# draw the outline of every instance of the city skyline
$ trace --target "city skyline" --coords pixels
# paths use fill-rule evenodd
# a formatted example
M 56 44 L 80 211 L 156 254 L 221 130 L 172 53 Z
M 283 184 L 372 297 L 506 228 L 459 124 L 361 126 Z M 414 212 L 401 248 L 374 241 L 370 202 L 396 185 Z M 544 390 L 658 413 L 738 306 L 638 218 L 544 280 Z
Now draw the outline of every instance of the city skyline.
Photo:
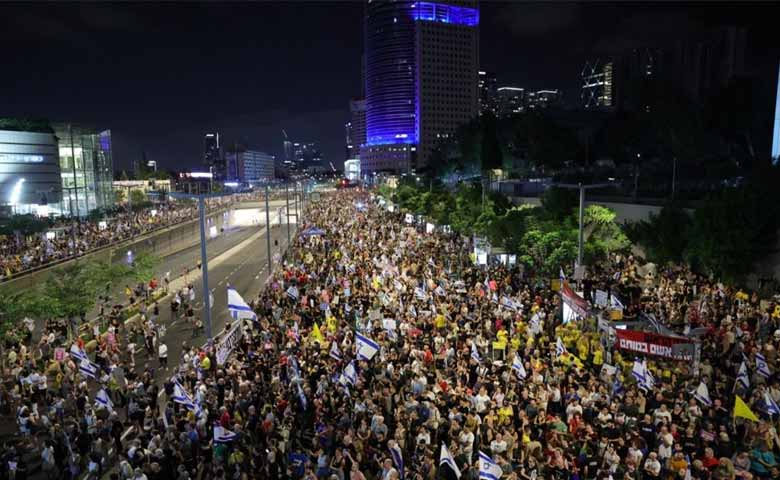
M 210 131 L 220 131 L 228 141 L 238 141 L 282 158 L 282 127 L 292 138 L 321 143 L 324 158 L 339 165 L 344 158 L 344 124 L 350 120 L 348 99 L 361 96 L 363 3 L 322 3 L 310 4 L 263 4 L 195 5 L 182 9 L 170 6 L 116 5 L 2 5 L 0 37 L 10 52 L 5 61 L 9 70 L 27 74 L 0 79 L 3 115 L 45 117 L 54 122 L 68 120 L 112 129 L 116 170 L 130 170 L 133 161 L 145 152 L 163 168 L 196 168 L 202 162 L 202 137 Z M 702 25 L 738 24 L 748 28 L 747 74 L 763 78 L 759 94 L 767 96 L 767 123 L 772 120 L 776 82 L 777 45 L 768 40 L 769 24 L 778 7 L 770 5 L 746 7 L 735 11 L 715 5 L 705 11 L 690 5 L 605 5 L 501 3 L 481 2 L 480 69 L 496 73 L 498 86 L 518 86 L 530 90 L 562 88 L 565 102 L 577 101 L 581 66 L 595 55 L 608 54 L 618 42 L 622 49 L 663 41 L 695 32 Z M 29 24 L 41 26 L 29 37 L 20 35 Z M 321 22 L 321 13 L 332 12 L 333 22 Z

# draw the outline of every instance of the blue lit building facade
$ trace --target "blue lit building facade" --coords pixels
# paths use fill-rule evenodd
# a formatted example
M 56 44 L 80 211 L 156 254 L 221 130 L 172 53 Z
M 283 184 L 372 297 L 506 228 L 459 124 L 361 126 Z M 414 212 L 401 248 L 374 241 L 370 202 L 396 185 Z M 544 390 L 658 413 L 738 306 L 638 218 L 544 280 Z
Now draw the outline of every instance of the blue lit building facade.
M 365 38 L 366 143 L 360 147 L 361 172 L 387 171 L 404 172 L 425 168 L 433 150 L 439 142 L 453 134 L 457 127 L 479 114 L 478 79 L 478 36 L 479 14 L 476 1 L 419 2 L 369 0 L 366 5 Z

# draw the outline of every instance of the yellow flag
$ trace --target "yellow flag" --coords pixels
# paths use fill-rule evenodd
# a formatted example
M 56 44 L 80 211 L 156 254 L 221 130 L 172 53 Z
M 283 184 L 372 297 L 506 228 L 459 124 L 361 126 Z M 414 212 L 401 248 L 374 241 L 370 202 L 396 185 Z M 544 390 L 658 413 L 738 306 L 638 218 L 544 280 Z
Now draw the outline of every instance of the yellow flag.
M 324 343 L 324 338 L 317 323 L 315 322 L 312 330 L 310 334 L 310 338 L 312 341 L 316 341 L 320 343 Z
M 733 416 L 745 418 L 752 421 L 758 422 L 759 420 L 755 415 L 740 397 L 736 396 Z

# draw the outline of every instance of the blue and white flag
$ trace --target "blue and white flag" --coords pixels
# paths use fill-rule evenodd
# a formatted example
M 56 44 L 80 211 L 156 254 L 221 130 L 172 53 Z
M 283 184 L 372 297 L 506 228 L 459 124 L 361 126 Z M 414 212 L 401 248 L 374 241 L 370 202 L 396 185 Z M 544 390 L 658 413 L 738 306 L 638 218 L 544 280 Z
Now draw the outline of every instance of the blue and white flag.
M 298 323 L 299 322 L 295 321 L 292 330 L 292 335 L 296 342 L 300 344 L 301 339 L 299 329 Z
M 290 286 L 287 290 L 286 292 L 289 297 L 295 300 L 299 299 L 299 293 L 298 289 L 294 286 Z
M 292 354 L 288 359 L 288 365 L 290 370 L 290 374 L 291 380 L 296 381 L 301 378 L 299 364 L 296 357 Z
M 439 296 L 444 296 L 446 295 L 446 291 L 444 289 L 440 284 L 434 291 L 435 294 Z
M 226 429 L 219 425 L 214 425 L 213 430 L 213 439 L 215 443 L 228 443 L 237 439 L 239 434 Z
M 229 312 L 232 318 L 237 320 L 242 319 L 246 319 L 254 321 L 258 319 L 256 314 L 248 304 L 244 300 L 238 292 L 233 287 L 227 287 L 227 303 Z
M 82 359 L 79 365 L 79 372 L 83 375 L 95 379 L 97 375 L 99 370 L 99 366 L 86 359 Z
M 611 294 L 610 297 L 610 307 L 613 309 L 619 310 L 623 310 L 625 308 L 624 305 L 615 294 Z
M 113 404 L 107 393 L 104 389 L 100 389 L 97 393 L 95 397 L 95 404 L 107 409 L 109 412 L 113 412 Z
M 331 346 L 329 354 L 330 357 L 338 361 L 342 361 L 342 355 L 340 350 L 338 347 L 337 343 L 334 339 L 331 343 Z
M 655 385 L 654 377 L 653 377 L 644 360 L 640 362 L 639 360 L 635 360 L 632 370 L 632 375 L 637 381 L 639 388 L 643 389 L 647 391 L 651 390 Z
M 439 465 L 447 465 L 455 474 L 456 478 L 460 479 L 461 475 L 461 472 L 454 459 L 452 455 L 445 444 L 442 444 L 439 462 Z
M 191 411 L 199 411 L 198 407 L 194 401 L 191 397 L 181 385 L 177 380 L 174 385 L 174 391 L 173 398 L 174 402 L 182 405 L 186 408 Z
M 766 412 L 771 415 L 780 415 L 780 407 L 770 394 L 767 389 L 764 394 L 764 398 L 765 408 Z
M 760 353 L 756 353 L 755 357 L 756 361 L 756 365 L 757 373 L 767 378 L 771 375 L 768 365 L 764 356 Z
M 568 354 L 568 352 L 560 337 L 557 337 L 556 346 L 556 358 L 560 358 L 563 354 Z
M 708 389 L 705 383 L 702 381 L 693 394 L 693 397 L 701 403 L 706 406 L 711 406 L 712 402 L 709 395 Z
M 414 291 L 415 296 L 420 300 L 424 300 L 428 297 L 427 296 L 425 292 L 422 288 L 418 287 L 416 287 Z
M 742 385 L 745 389 L 749 389 L 750 385 L 749 375 L 747 366 L 745 362 L 743 361 L 738 372 L 736 379 L 736 383 Z
M 357 358 L 360 360 L 371 360 L 375 354 L 379 351 L 379 345 L 371 339 L 359 333 L 356 333 L 356 348 Z
M 562 287 L 564 282 L 566 279 L 566 277 L 562 267 L 559 267 L 559 276 L 560 286 Z
M 500 466 L 490 457 L 483 452 L 479 451 L 479 479 L 497 480 L 501 478 L 503 472 Z
M 512 369 L 516 372 L 518 377 L 523 380 L 527 378 L 527 373 L 524 366 L 520 355 L 516 352 L 512 365 Z
M 307 399 L 303 389 L 301 386 L 301 383 L 297 383 L 297 390 L 302 409 L 305 410 L 307 409 Z
M 80 348 L 79 348 L 76 343 L 72 344 L 69 352 L 70 356 L 77 360 L 79 362 L 83 360 L 88 360 L 86 352 Z
M 472 342 L 471 349 L 471 358 L 478 362 L 479 363 L 481 363 L 481 358 L 480 356 L 475 342 Z
M 353 360 L 344 369 L 342 377 L 346 383 L 351 384 L 349 385 L 355 386 L 357 382 L 357 373 Z
M 400 479 L 403 480 L 404 478 L 404 462 L 402 452 L 396 443 L 394 442 L 389 446 L 389 450 L 392 457 L 393 461 L 399 472 Z

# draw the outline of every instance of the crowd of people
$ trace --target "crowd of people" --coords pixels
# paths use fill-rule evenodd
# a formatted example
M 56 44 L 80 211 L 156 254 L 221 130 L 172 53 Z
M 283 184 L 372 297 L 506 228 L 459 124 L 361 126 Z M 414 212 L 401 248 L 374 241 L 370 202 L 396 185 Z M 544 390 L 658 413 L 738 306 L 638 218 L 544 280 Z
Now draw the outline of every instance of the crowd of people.
M 452 233 L 429 233 L 381 207 L 367 191 L 341 191 L 308 207 L 305 226 L 251 307 L 232 306 L 238 318 L 224 330 L 243 329 L 243 336 L 231 337 L 232 353 L 224 356 L 227 336 L 206 347 L 186 347 L 181 359 L 158 358 L 155 366 L 165 369 L 167 381 L 157 385 L 153 368 L 135 374 L 126 345 L 128 335 L 119 324 L 91 345 L 77 341 L 61 359 L 49 348 L 18 346 L 5 352 L 0 408 L 15 416 L 24 444 L 4 447 L 1 468 L 19 478 L 25 469 L 23 449 L 40 451 L 41 470 L 50 478 L 166 479 L 280 479 L 375 480 L 456 478 L 557 479 L 643 479 L 748 480 L 754 478 L 780 478 L 780 410 L 769 401 L 780 403 L 780 312 L 775 303 L 698 276 L 682 266 L 652 271 L 631 255 L 617 255 L 591 268 L 580 287 L 591 306 L 589 315 L 564 321 L 560 297 L 549 278 L 540 278 L 513 265 L 474 266 L 469 240 Z M 700 361 L 679 361 L 618 350 L 598 323 L 605 313 L 594 307 L 599 289 L 621 300 L 627 320 L 646 312 L 682 336 L 696 329 L 703 338 Z M 738 398 L 745 404 L 736 418 L 733 411 Z M 45 332 L 53 346 L 57 332 Z M 162 354 L 147 346 L 149 357 Z
M 64 220 L 55 224 L 48 232 L 55 232 L 51 239 L 43 232 L 32 236 L 12 235 L 0 236 L 0 281 L 26 271 L 65 259 L 81 256 L 95 249 L 151 232 L 156 229 L 197 218 L 197 206 L 191 203 L 173 202 L 158 205 L 138 211 L 119 211 L 105 220 L 95 221 L 85 219 L 76 221 Z M 222 208 L 230 203 L 233 199 L 209 199 L 208 209 Z

